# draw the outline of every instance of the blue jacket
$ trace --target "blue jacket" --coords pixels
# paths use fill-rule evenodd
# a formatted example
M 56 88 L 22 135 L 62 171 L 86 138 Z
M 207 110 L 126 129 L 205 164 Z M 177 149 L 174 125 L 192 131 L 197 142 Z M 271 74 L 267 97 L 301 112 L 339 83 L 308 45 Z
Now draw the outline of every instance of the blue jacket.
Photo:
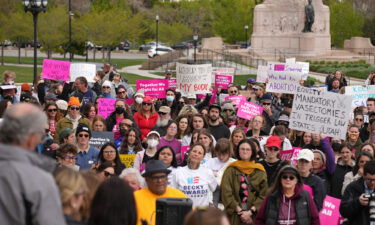
M 77 156 L 77 160 L 76 164 L 80 166 L 80 170 L 84 170 L 91 169 L 93 165 L 97 162 L 98 158 L 99 150 L 94 147 L 90 146 L 89 150 L 86 154 L 86 152 L 78 152 Z

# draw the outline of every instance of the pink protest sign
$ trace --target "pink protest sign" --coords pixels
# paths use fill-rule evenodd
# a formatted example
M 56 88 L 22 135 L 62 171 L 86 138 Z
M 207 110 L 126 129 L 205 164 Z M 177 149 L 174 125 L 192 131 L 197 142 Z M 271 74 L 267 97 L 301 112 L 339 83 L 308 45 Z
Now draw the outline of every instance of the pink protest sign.
M 341 200 L 330 196 L 326 195 L 325 199 L 323 203 L 323 207 L 319 214 L 320 224 L 331 224 L 335 225 L 338 224 L 340 217 L 339 209 Z
M 313 193 L 313 189 L 309 186 L 305 184 L 303 184 L 303 189 L 309 192 L 310 196 L 313 198 L 314 197 Z
M 115 110 L 115 105 L 116 99 L 99 98 L 98 103 L 98 114 L 106 118 Z
M 130 106 L 131 105 L 133 104 L 134 100 L 133 98 L 129 98 L 125 100 L 125 103 Z
M 171 89 L 176 90 L 177 83 L 177 79 L 167 79 L 168 81 L 167 89 Z
M 150 96 L 156 98 L 165 98 L 166 96 L 166 91 L 168 84 L 168 80 L 166 79 L 158 79 L 154 80 L 137 80 L 136 83 L 136 90 L 143 89 L 144 91 L 145 96 Z
M 228 89 L 228 85 L 232 83 L 233 83 L 233 76 L 229 75 L 225 75 L 215 74 L 215 88 Z
M 284 71 L 285 69 L 285 65 L 283 64 L 277 64 L 275 65 L 274 66 L 274 71 Z
M 216 98 L 217 92 L 218 91 L 214 90 L 212 91 L 212 95 L 209 102 L 211 104 L 215 104 L 216 102 Z M 206 94 L 198 94 L 197 97 L 202 100 L 206 97 Z
M 42 74 L 42 78 L 54 80 L 67 81 L 69 80 L 70 68 L 71 63 L 67 61 L 63 61 L 47 59 L 43 59 Z
M 190 146 L 181 146 L 181 155 L 182 161 L 184 161 L 185 155 L 185 153 L 189 150 Z
M 291 160 L 292 165 L 296 165 L 297 163 L 297 158 L 302 148 L 300 147 L 292 147 L 293 151 L 293 154 Z
M 263 107 L 261 107 L 258 105 L 251 102 L 244 101 L 240 101 L 242 102 L 238 105 L 236 106 L 238 107 L 237 114 L 238 117 L 248 120 L 251 120 L 254 116 L 259 115 L 261 115 L 263 111 Z
M 246 101 L 246 97 L 242 96 L 228 96 L 223 99 L 225 100 L 231 100 L 237 107 L 241 102 L 242 101 Z
M 291 150 L 284 150 L 280 151 L 280 158 L 281 160 L 288 161 L 292 158 L 294 150 L 293 149 Z

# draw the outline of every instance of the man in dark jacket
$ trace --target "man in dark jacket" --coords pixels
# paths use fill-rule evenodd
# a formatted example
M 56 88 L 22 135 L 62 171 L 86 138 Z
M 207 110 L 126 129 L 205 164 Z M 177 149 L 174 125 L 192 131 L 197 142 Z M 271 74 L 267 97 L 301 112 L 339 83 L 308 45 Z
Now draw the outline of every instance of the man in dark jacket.
M 349 184 L 345 190 L 344 195 L 342 199 L 340 207 L 340 211 L 341 215 L 349 220 L 349 224 L 356 225 L 370 224 L 370 225 L 374 224 L 375 220 L 375 213 L 371 213 L 369 210 L 370 207 L 375 207 L 375 206 L 368 206 L 370 205 L 375 204 L 375 191 L 374 193 L 375 185 L 375 160 L 366 163 L 364 167 L 364 176 L 358 180 L 353 182 Z
M 219 122 L 219 115 L 221 111 L 221 107 L 219 105 L 213 104 L 214 105 L 210 105 L 208 113 L 209 122 L 207 123 L 209 124 L 208 128 L 211 133 L 215 138 L 217 140 L 219 140 L 221 138 L 229 138 L 230 134 L 230 131 L 228 127 L 221 122 Z

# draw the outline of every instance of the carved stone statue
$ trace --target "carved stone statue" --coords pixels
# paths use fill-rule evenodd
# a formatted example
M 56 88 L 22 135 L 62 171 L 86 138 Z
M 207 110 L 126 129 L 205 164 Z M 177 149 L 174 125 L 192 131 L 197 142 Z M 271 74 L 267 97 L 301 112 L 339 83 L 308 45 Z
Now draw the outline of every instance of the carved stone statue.
M 304 32 L 312 32 L 312 29 L 311 29 L 314 22 L 315 16 L 314 9 L 312 4 L 312 0 L 308 0 L 308 4 L 305 7 L 305 25 L 303 31 Z

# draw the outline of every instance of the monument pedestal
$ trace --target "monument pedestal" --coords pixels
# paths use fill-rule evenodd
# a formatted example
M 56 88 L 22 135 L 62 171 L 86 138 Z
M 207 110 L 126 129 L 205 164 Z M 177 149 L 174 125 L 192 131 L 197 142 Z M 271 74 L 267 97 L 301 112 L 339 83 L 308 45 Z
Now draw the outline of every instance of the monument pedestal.
M 280 54 L 288 56 L 316 56 L 330 54 L 331 46 L 331 41 L 329 29 L 329 8 L 322 3 L 322 0 L 313 0 L 312 2 L 315 12 L 315 21 L 312 27 L 313 32 L 303 33 L 305 17 L 305 13 L 304 9 L 307 1 L 291 0 L 265 0 L 263 4 L 257 5 L 254 10 L 254 29 L 251 39 L 252 50 L 259 55 L 269 55 Z

